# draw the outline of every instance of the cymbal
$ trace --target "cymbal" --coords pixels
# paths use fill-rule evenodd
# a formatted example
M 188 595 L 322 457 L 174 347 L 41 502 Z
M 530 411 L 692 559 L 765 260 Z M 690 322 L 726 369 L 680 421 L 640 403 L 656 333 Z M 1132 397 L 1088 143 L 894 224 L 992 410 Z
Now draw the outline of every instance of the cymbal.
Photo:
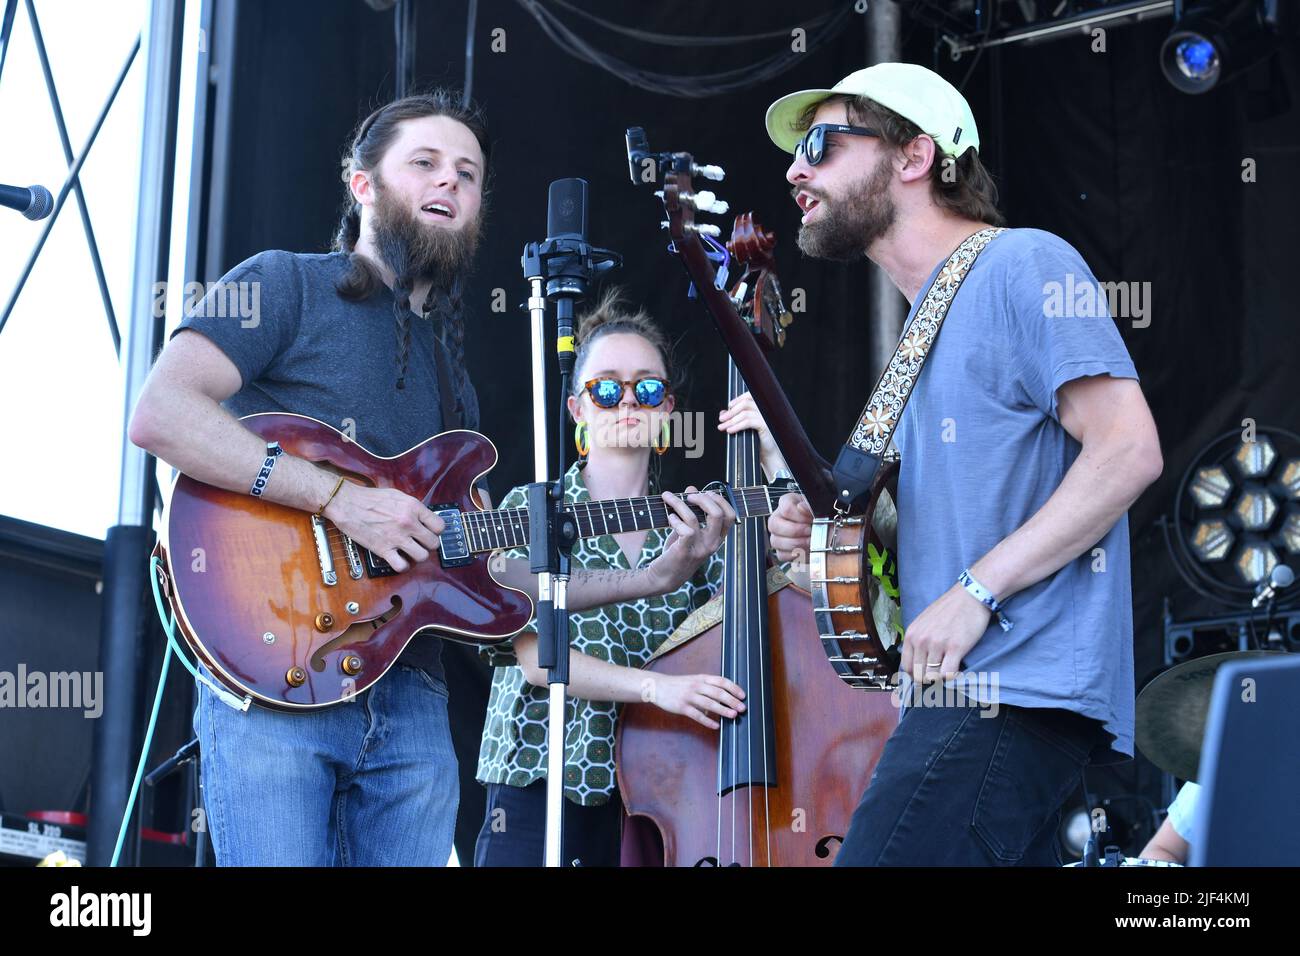
M 1156 676 L 1139 694 L 1136 701 L 1135 745 L 1152 763 L 1179 779 L 1196 780 L 1213 685 L 1218 668 L 1225 662 L 1278 653 L 1273 651 L 1249 650 L 1202 656 L 1179 664 Z

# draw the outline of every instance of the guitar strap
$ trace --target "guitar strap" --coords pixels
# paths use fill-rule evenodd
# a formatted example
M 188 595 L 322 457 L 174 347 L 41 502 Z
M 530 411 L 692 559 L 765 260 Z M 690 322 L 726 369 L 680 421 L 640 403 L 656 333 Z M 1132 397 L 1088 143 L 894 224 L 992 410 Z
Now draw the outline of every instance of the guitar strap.
M 834 464 L 833 477 L 837 491 L 836 511 L 845 511 L 858 499 L 868 493 L 928 355 L 938 335 L 950 305 L 976 258 L 989 243 L 1006 229 L 991 227 L 975 233 L 962 242 L 939 271 L 926 293 L 918 311 L 878 381 L 848 440 L 844 444 Z
M 435 335 L 433 349 L 436 359 L 439 395 L 442 417 L 442 432 L 461 428 L 462 424 L 458 403 L 452 392 L 452 372 L 447 356 L 448 350 L 440 337 Z

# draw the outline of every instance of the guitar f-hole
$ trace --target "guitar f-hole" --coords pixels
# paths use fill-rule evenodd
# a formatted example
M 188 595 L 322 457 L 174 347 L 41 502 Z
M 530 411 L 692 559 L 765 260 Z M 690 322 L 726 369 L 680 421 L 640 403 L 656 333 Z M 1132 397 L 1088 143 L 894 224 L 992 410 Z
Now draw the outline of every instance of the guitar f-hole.
M 325 657 L 336 650 L 370 640 L 378 629 L 400 614 L 402 607 L 401 598 L 397 595 L 392 595 L 390 607 L 382 614 L 371 618 L 355 621 L 339 635 L 317 648 L 310 657 L 310 666 L 318 673 L 325 671 Z

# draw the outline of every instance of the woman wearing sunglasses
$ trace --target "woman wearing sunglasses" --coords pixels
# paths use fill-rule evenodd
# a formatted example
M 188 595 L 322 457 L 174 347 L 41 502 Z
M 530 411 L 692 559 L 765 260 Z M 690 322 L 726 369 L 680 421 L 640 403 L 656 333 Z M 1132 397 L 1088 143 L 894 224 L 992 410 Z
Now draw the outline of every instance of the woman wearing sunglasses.
M 566 716 L 565 807 L 562 858 L 565 865 L 617 866 L 623 813 L 615 781 L 615 734 L 620 702 L 647 700 L 716 730 L 719 716 L 734 717 L 745 707 L 742 689 L 719 675 L 656 676 L 652 695 L 640 668 L 663 641 L 721 585 L 722 559 L 720 551 L 675 592 L 570 615 L 571 667 Z M 580 321 L 574 377 L 577 391 L 567 399 L 579 458 L 564 477 L 566 502 L 657 494 L 657 461 L 672 445 L 671 419 L 677 386 L 666 336 L 645 313 L 622 310 L 616 291 L 609 294 Z M 486 814 L 476 847 L 476 866 L 542 865 L 545 827 L 548 697 L 545 671 L 537 667 L 536 633 L 531 627 L 506 644 L 482 649 L 495 669 L 476 778 L 488 787 Z M 572 553 L 573 566 L 591 569 L 642 568 L 662 551 L 669 536 L 661 530 L 613 534 L 577 542 Z M 744 393 L 721 413 L 718 428 L 725 433 L 754 428 L 760 434 L 762 466 L 770 479 L 785 466 L 750 396 Z M 527 505 L 524 488 L 514 488 L 501 503 L 502 508 Z

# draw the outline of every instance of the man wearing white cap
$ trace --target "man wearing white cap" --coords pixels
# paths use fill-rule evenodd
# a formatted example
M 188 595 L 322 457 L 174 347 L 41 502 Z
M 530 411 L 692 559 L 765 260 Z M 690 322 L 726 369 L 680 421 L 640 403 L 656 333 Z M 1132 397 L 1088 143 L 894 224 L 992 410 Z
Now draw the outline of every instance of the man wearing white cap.
M 992 680 L 961 681 L 963 706 L 932 706 L 935 697 L 951 704 L 954 694 L 914 695 L 886 746 L 836 859 L 838 865 L 1055 865 L 1061 862 L 1056 834 L 1062 805 L 1078 787 L 1083 767 L 1132 757 L 1134 692 L 1127 509 L 1163 468 L 1158 437 L 1129 356 L 1089 268 L 1070 244 L 1043 230 L 1009 229 L 986 238 L 954 296 L 893 437 L 901 452 L 898 561 L 905 633 L 900 668 L 915 689 L 964 674 L 987 674 Z M 1002 223 L 992 179 L 980 161 L 978 128 L 965 98 L 941 76 L 913 64 L 882 63 L 852 74 L 831 89 L 797 92 L 774 102 L 765 119 L 771 139 L 795 157 L 786 174 L 803 214 L 799 245 L 806 255 L 847 262 L 866 256 L 882 268 L 913 306 L 908 327 L 950 256 L 971 237 Z M 787 494 L 769 524 L 773 544 L 784 559 L 808 550 L 812 515 L 800 496 Z M 1090 295 L 1062 303 L 1063 290 L 1086 289 Z

